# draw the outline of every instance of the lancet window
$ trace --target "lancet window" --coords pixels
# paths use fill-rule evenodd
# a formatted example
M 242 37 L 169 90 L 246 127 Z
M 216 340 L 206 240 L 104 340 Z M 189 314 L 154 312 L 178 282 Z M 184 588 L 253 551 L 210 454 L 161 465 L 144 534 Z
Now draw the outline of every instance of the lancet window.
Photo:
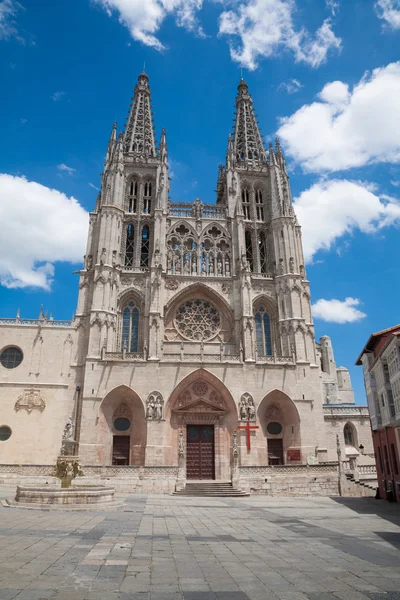
M 143 214 L 150 214 L 151 212 L 152 190 L 152 182 L 150 181 L 146 181 L 144 185 L 143 202 Z
M 134 228 L 133 224 L 128 224 L 126 231 L 126 236 L 125 259 L 125 267 L 132 267 L 134 262 Z
M 252 232 L 248 230 L 246 230 L 245 235 L 246 257 L 247 261 L 251 271 L 255 270 L 254 269 L 253 251 L 253 247 Z
M 249 190 L 245 187 L 242 191 L 242 204 L 244 217 L 246 220 L 250 220 L 250 199 Z
M 354 430 L 351 424 L 347 423 L 344 428 L 344 435 L 345 445 L 348 446 L 355 446 L 355 439 Z
M 149 267 L 150 245 L 150 230 L 148 225 L 144 225 L 142 229 L 141 242 L 141 250 L 140 267 Z
M 255 313 L 255 324 L 256 336 L 257 354 L 260 356 L 272 356 L 272 350 L 271 325 L 269 315 L 263 306 L 260 306 Z
M 267 274 L 268 270 L 268 249 L 267 244 L 266 235 L 264 231 L 260 231 L 258 235 L 259 260 L 260 264 L 260 270 L 262 274 Z
M 128 185 L 128 193 L 126 205 L 126 211 L 130 213 L 136 213 L 137 211 L 138 198 L 139 184 L 137 180 L 132 180 Z
M 256 189 L 255 194 L 256 214 L 257 220 L 260 221 L 264 221 L 264 213 L 263 196 L 262 192 L 260 189 Z
M 128 352 L 138 352 L 139 342 L 139 321 L 140 311 L 135 301 L 131 299 L 127 305 L 123 308 L 122 315 L 121 350 L 125 350 Z

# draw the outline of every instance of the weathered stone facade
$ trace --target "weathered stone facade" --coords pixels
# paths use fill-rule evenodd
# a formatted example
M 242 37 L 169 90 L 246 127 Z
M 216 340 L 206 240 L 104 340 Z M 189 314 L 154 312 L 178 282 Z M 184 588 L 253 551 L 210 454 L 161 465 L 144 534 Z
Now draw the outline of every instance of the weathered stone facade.
M 305 271 L 300 227 L 292 207 L 289 179 L 279 142 L 264 151 L 247 86 L 242 79 L 238 88 L 236 121 L 233 135 L 229 137 L 226 164 L 219 168 L 216 204 L 203 204 L 198 198 L 192 204 L 172 203 L 169 196 L 168 158 L 165 130 L 156 150 L 153 133 L 148 78 L 143 72 L 139 77 L 126 130 L 118 136 L 114 125 L 108 147 L 100 191 L 90 222 L 86 254 L 80 274 L 77 314 L 71 322 L 56 322 L 41 315 L 37 321 L 2 319 L 0 325 L 0 358 L 8 347 L 20 348 L 24 359 L 16 368 L 0 367 L 1 425 L 10 427 L 12 434 L 1 445 L 2 465 L 51 465 L 58 457 L 65 424 L 72 415 L 76 446 L 82 466 L 93 477 L 97 468 L 126 469 L 126 478 L 136 478 L 142 489 L 170 491 L 189 476 L 214 477 L 221 480 L 246 480 L 245 468 L 271 469 L 275 465 L 316 465 L 337 460 L 337 433 L 345 454 L 344 426 L 349 419 L 368 453 L 373 451 L 364 407 L 355 407 L 349 374 L 342 366 L 337 370 L 329 337 L 316 344 L 310 304 L 310 287 Z M 251 487 L 266 491 L 262 472 Z M 345 403 L 353 407 L 349 413 L 331 413 Z M 243 428 L 248 421 L 253 428 L 249 434 Z M 330 490 L 331 482 L 325 483 L 320 490 Z

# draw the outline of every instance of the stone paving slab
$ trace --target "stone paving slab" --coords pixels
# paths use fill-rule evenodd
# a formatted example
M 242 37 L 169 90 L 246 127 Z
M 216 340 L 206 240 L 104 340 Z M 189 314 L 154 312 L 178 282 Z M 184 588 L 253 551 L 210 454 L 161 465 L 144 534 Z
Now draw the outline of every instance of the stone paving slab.
M 400 506 L 369 498 L 354 499 L 306 498 L 274 498 L 263 496 L 215 499 L 152 495 L 120 495 L 120 507 L 101 512 L 33 511 L 0 507 L 0 600 L 179 600 L 400 600 Z M 14 490 L 0 489 L 0 499 L 11 496 Z

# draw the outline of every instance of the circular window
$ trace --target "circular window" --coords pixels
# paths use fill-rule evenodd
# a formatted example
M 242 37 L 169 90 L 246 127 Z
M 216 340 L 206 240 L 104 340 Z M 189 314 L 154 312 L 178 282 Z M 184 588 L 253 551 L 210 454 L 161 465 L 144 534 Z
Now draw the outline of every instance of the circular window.
M 114 422 L 114 428 L 118 431 L 125 431 L 129 429 L 131 425 L 131 421 L 127 418 L 116 418 Z
M 218 332 L 220 328 L 220 316 L 218 310 L 210 301 L 203 299 L 196 299 L 194 300 L 189 300 L 184 303 L 177 309 L 175 317 L 175 324 L 179 332 L 186 338 L 192 340 L 208 340 L 214 337 Z
M 11 369 L 18 367 L 21 363 L 23 359 L 23 354 L 21 350 L 16 347 L 11 346 L 6 348 L 1 352 L 0 357 L 0 361 L 2 366 L 6 368 Z
M 9 426 L 1 426 L 0 429 L 0 441 L 7 441 L 10 437 L 12 432 Z
M 282 426 L 280 423 L 276 422 L 272 422 L 267 425 L 267 430 L 269 434 L 273 435 L 277 435 L 281 433 L 282 431 Z

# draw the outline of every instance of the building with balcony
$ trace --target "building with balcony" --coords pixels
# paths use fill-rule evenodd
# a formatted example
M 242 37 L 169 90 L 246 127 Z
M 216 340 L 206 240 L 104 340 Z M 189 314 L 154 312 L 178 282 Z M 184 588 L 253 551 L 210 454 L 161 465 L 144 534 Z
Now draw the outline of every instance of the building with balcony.
M 361 352 L 356 364 L 363 367 L 364 380 L 370 415 L 380 494 L 383 498 L 400 501 L 400 325 L 395 326 L 372 334 Z
M 159 145 L 155 145 L 148 75 L 142 72 L 136 85 L 126 128 L 119 136 L 114 124 L 108 145 L 100 190 L 90 221 L 86 254 L 79 276 L 78 311 L 71 322 L 54 321 L 41 313 L 38 320 L 4 319 L 0 321 L 1 470 L 31 465 L 31 473 L 53 463 L 58 456 L 65 425 L 73 423 L 73 438 L 85 473 L 124 476 L 146 490 L 171 491 L 189 479 L 235 480 L 248 489 L 263 490 L 274 468 L 305 470 L 332 474 L 320 493 L 335 492 L 338 447 L 357 457 L 360 445 L 371 446 L 366 408 L 355 407 L 349 373 L 344 367 L 336 368 L 331 340 L 326 336 L 316 345 L 311 311 L 310 286 L 305 270 L 300 226 L 294 213 L 285 161 L 279 142 L 265 151 L 247 85 L 242 78 L 238 87 L 234 131 L 229 137 L 225 165 L 219 166 L 215 204 L 206 204 L 196 198 L 192 204 L 171 201 L 166 134 L 163 129 Z

